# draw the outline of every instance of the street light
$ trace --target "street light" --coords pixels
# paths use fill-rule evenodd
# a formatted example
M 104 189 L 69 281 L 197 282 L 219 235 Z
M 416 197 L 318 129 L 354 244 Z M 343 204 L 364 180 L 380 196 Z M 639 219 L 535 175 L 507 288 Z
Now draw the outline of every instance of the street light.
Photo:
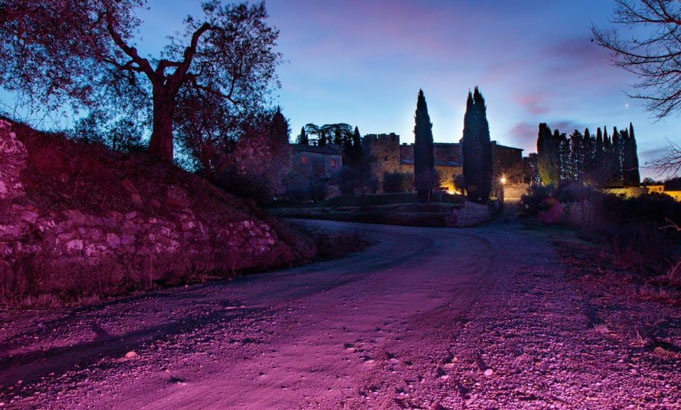
M 500 183 L 503 185 L 505 185 L 507 182 L 507 180 L 505 176 L 502 176 L 500 179 Z

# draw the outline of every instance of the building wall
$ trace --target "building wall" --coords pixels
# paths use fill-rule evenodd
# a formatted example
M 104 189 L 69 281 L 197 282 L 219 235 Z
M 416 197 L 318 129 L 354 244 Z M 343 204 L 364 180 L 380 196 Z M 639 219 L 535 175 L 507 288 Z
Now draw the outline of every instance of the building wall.
M 448 162 L 453 163 L 462 164 L 462 160 L 461 145 L 457 143 L 434 143 L 434 157 L 435 161 Z
M 498 177 L 504 174 L 510 182 L 523 182 L 522 154 L 522 150 L 517 148 L 502 146 L 493 141 L 492 146 L 493 176 Z
M 436 171 L 440 177 L 440 182 L 439 186 L 446 191 L 451 194 L 455 193 L 456 191 L 454 184 L 454 177 L 457 175 L 462 173 L 462 167 L 458 166 L 435 166 Z M 413 175 L 414 171 L 414 164 L 401 164 L 398 172 L 406 174 Z M 413 186 L 410 188 L 413 190 Z
M 379 190 L 382 189 L 384 174 L 398 172 L 413 175 L 414 144 L 400 144 L 400 135 L 392 134 L 370 134 L 363 137 L 363 146 L 373 158 L 371 166 L 372 179 L 378 181 Z M 455 193 L 454 182 L 454 177 L 463 172 L 462 168 L 463 158 L 460 143 L 434 143 L 434 158 L 436 163 L 435 167 L 440 176 L 440 186 L 451 193 Z M 495 175 L 508 175 L 509 182 L 522 182 L 522 150 L 516 148 L 500 145 L 492 141 L 492 153 Z M 517 170 L 517 179 L 515 170 Z
M 342 155 L 338 154 L 331 154 L 302 151 L 295 151 L 293 159 L 293 168 L 296 173 L 300 175 L 311 179 L 318 178 L 329 178 L 342 167 Z
M 373 159 L 371 166 L 372 179 L 377 179 L 380 188 L 382 186 L 384 173 L 388 172 L 392 173 L 400 171 L 400 150 L 399 135 L 393 133 L 389 134 L 370 134 L 363 137 L 363 149 L 368 150 L 369 154 Z
M 456 163 L 460 165 L 462 163 L 461 146 L 457 143 L 434 143 L 434 159 L 435 161 Z M 402 160 L 414 161 L 414 144 L 404 144 L 400 145 L 400 156 Z

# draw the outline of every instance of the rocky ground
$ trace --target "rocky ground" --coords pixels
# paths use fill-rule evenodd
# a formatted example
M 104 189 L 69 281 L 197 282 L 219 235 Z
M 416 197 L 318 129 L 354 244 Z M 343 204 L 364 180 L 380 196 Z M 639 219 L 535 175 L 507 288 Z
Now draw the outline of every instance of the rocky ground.
M 422 409 L 497 408 L 681 408 L 681 309 L 660 300 L 642 300 L 634 285 L 599 272 L 600 266 L 590 265 L 586 250 L 555 244 L 556 236 L 530 230 L 503 218 L 493 224 L 467 230 L 364 225 L 321 221 L 305 223 L 318 228 L 356 232 L 377 241 L 366 250 L 344 258 L 291 269 L 185 288 L 170 289 L 84 308 L 43 311 L 4 312 L 0 316 L 0 402 L 7 408 L 275 408 Z

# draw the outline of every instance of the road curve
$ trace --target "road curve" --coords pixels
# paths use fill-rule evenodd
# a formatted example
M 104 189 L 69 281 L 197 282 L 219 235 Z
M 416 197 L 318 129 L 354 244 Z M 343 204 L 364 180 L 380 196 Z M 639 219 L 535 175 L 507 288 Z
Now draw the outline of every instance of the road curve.
M 616 344 L 591 330 L 589 303 L 566 277 L 551 246 L 512 223 L 497 223 L 474 229 L 417 228 L 318 221 L 300 221 L 306 225 L 329 230 L 351 230 L 376 242 L 369 249 L 342 259 L 197 286 L 164 290 L 89 307 L 40 313 L 3 314 L 0 332 L 0 401 L 5 406 L 23 408 L 237 408 L 241 409 L 368 408 L 603 408 L 646 405 L 649 392 L 662 392 L 661 405 L 680 403 L 678 385 L 660 386 L 655 379 L 632 374 L 629 363 L 618 361 L 623 353 Z

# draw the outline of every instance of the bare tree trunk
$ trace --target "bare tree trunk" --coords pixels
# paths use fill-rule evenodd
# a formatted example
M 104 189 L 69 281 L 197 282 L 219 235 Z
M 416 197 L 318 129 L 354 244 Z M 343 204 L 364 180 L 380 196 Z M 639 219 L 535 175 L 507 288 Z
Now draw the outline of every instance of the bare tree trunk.
M 173 118 L 175 106 L 175 97 L 174 93 L 164 90 L 159 90 L 154 87 L 153 128 L 149 146 L 149 153 L 161 160 L 172 163 L 173 161 Z

